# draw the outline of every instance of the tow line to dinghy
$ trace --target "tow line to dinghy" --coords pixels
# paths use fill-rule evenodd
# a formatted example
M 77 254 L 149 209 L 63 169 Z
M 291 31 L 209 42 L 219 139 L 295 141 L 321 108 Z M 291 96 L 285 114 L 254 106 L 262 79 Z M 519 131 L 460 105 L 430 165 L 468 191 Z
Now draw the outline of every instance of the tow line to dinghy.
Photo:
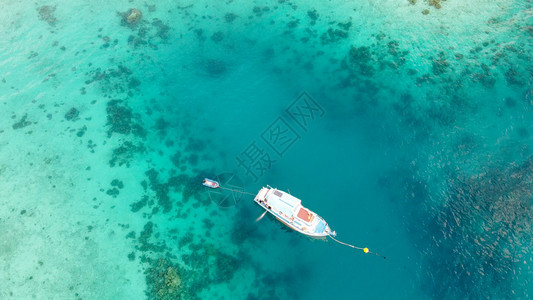
M 353 245 L 342 242 L 336 239 L 330 234 L 328 234 L 329 237 L 338 243 L 342 244 L 343 245 L 351 247 L 355 249 L 362 250 L 364 253 L 369 254 L 367 253 L 373 254 L 377 256 L 384 257 L 382 258 L 386 259 L 386 257 L 377 253 L 373 252 L 370 252 L 368 248 L 357 247 Z
M 220 188 L 221 189 L 228 190 L 233 192 L 255 196 L 256 195 L 245 191 L 244 191 L 236 189 L 227 188 L 223 187 L 216 181 L 211 179 L 205 178 L 202 184 L 207 187 L 214 189 Z
M 254 196 L 256 195 L 248 192 L 235 189 L 226 188 L 221 186 L 219 188 L 226 190 L 227 190 L 238 193 L 251 195 Z

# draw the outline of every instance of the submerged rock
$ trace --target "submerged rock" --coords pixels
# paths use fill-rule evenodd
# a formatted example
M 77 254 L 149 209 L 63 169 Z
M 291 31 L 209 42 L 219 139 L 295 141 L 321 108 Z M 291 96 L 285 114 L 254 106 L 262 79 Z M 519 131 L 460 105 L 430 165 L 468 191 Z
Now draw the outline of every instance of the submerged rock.
M 440 9 L 441 7 L 441 0 L 429 0 L 428 2 L 430 6 L 434 6 L 436 9 Z
M 134 26 L 140 22 L 142 18 L 142 13 L 139 9 L 133 8 L 132 8 L 126 12 L 127 13 L 122 14 L 123 18 L 122 20 L 123 24 L 126 24 L 130 26 Z

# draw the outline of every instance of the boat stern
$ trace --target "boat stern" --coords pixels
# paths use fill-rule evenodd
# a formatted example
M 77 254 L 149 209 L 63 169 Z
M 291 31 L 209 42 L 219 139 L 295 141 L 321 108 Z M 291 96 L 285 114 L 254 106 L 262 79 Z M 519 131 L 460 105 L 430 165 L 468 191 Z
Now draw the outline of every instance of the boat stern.
M 269 190 L 269 188 L 265 187 L 263 187 L 258 193 L 255 197 L 254 200 L 255 202 L 260 203 L 265 202 L 266 200 L 266 196 Z

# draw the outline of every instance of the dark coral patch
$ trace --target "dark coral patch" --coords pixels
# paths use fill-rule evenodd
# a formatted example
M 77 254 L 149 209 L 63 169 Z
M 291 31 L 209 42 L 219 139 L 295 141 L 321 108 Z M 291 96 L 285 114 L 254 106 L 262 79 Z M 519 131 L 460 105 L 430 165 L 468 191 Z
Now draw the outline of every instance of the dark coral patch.
M 137 212 L 147 205 L 149 197 L 145 195 L 139 201 L 135 202 L 130 205 L 132 213 L 133 212 Z
M 232 23 L 238 16 L 236 14 L 232 13 L 227 13 L 226 15 L 225 13 L 224 20 L 228 23 Z
M 211 59 L 205 60 L 204 67 L 208 74 L 209 75 L 213 77 L 217 77 L 222 75 L 227 72 L 227 67 L 225 62 L 221 60 Z
M 224 34 L 220 31 L 216 31 L 218 32 L 213 33 L 211 37 L 211 40 L 216 43 L 217 43 L 221 42 L 224 38 Z
M 69 121 L 74 121 L 78 119 L 79 114 L 79 110 L 74 107 L 72 107 L 65 115 L 65 119 Z
M 119 195 L 120 191 L 116 188 L 114 187 L 112 188 L 107 190 L 106 193 L 108 195 L 114 197 L 112 198 L 116 198 Z
M 110 100 L 107 105 L 107 123 L 110 127 L 108 134 L 110 137 L 112 133 L 129 134 L 132 129 L 133 118 L 133 114 L 131 110 L 128 106 L 122 105 L 123 101 L 121 100 Z
M 145 174 L 148 178 L 150 183 L 150 188 L 155 192 L 158 201 L 158 205 L 163 209 L 163 213 L 166 213 L 170 211 L 172 207 L 172 203 L 170 198 L 168 194 L 169 192 L 169 187 L 168 183 L 161 183 L 159 177 L 159 173 L 155 169 L 151 169 L 147 171 L 146 170 Z
M 125 165 L 129 167 L 130 163 L 136 154 L 140 153 L 144 153 L 146 149 L 142 144 L 136 145 L 129 141 L 125 141 L 122 145 L 114 149 L 113 151 L 111 160 L 109 162 L 110 167 L 119 166 Z
M 373 65 L 374 61 L 369 47 L 360 47 L 352 46 L 348 54 L 342 63 L 342 66 L 352 72 L 354 72 L 364 76 L 371 76 L 375 74 L 375 70 Z
M 12 125 L 12 128 L 16 130 L 17 129 L 23 128 L 32 124 L 30 121 L 27 121 L 27 114 L 25 114 L 19 121 Z
M 174 264 L 169 260 L 165 258 L 161 258 L 152 262 L 151 267 L 146 270 L 146 281 L 148 288 L 147 295 L 149 299 L 167 300 L 174 299 L 196 299 L 190 295 L 190 290 L 186 287 L 186 283 L 185 281 L 188 277 L 185 272 L 176 264 Z
M 46 5 L 39 7 L 37 10 L 39 14 L 40 19 L 46 22 L 50 25 L 55 25 L 57 21 L 57 19 L 55 15 L 56 6 L 53 6 Z
M 108 136 L 110 136 L 114 133 L 124 134 L 128 134 L 132 133 L 137 136 L 144 137 L 146 134 L 145 130 L 137 123 L 135 119 L 132 111 L 123 100 L 112 100 L 108 102 L 106 110 L 107 112 L 107 124 L 110 128 L 108 130 Z
M 146 251 L 161 252 L 167 249 L 167 247 L 164 243 L 164 242 L 160 244 L 155 244 L 151 242 L 150 241 L 151 238 L 154 231 L 154 226 L 153 222 L 147 222 L 144 227 L 139 236 L 138 241 L 140 245 L 136 248 L 141 251 Z

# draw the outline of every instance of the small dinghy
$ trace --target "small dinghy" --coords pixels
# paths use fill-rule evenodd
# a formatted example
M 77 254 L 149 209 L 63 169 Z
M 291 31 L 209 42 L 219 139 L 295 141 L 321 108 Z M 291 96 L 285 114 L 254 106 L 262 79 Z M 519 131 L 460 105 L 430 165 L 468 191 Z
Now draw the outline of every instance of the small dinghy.
M 332 231 L 324 219 L 317 214 L 301 205 L 301 200 L 287 193 L 271 187 L 267 185 L 267 187 L 264 187 L 259 191 L 254 200 L 258 204 L 274 216 L 281 222 L 290 228 L 305 235 L 316 238 L 324 238 L 328 236 L 336 236 L 336 232 Z
M 206 178 L 205 178 L 202 184 L 207 187 L 215 189 L 219 187 L 220 187 L 220 185 L 217 181 Z

